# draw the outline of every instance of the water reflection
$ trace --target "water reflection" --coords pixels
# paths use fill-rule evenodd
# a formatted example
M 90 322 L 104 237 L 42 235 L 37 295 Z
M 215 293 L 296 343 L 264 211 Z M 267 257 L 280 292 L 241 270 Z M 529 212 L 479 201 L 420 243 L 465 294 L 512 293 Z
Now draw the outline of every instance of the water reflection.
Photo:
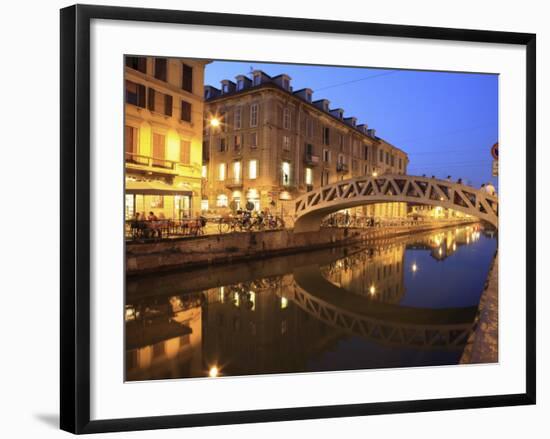
M 241 375 L 447 364 L 457 364 L 472 327 L 481 291 L 496 245 L 495 239 L 484 236 L 477 226 L 445 230 L 409 238 L 394 238 L 376 246 L 350 246 L 245 263 L 130 279 L 127 286 L 126 324 L 127 380 Z M 451 279 L 458 275 L 461 280 L 449 286 L 442 282 L 443 277 Z

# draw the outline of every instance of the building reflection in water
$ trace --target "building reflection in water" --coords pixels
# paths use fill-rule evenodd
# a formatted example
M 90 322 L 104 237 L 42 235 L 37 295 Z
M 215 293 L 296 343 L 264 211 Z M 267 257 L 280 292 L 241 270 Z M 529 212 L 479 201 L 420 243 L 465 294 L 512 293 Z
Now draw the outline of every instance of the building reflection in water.
M 386 306 L 397 310 L 406 291 L 404 259 L 408 249 L 425 249 L 437 260 L 442 261 L 451 256 L 462 246 L 476 244 L 482 235 L 477 227 L 463 227 L 407 239 L 395 239 L 381 246 L 368 248 L 350 247 L 325 250 L 305 255 L 286 256 L 263 262 L 235 263 L 230 283 L 224 284 L 223 279 L 231 277 L 221 268 L 209 268 L 207 274 L 193 278 L 193 291 L 189 291 L 189 273 L 160 275 L 146 281 L 130 278 L 128 282 L 132 297 L 127 297 L 126 316 L 126 380 L 139 380 L 297 372 L 359 368 L 406 366 L 422 364 L 456 364 L 473 319 L 471 309 L 466 313 L 467 321 L 457 330 L 429 336 L 436 340 L 427 352 L 416 342 L 410 330 L 399 325 L 389 330 L 400 331 L 401 338 L 394 338 L 391 347 L 380 347 L 381 343 L 348 326 L 336 324 L 338 316 L 332 319 L 321 318 L 297 299 L 305 293 L 294 277 L 304 267 L 310 271 L 312 261 L 316 262 L 312 272 L 317 272 L 319 279 L 313 280 L 324 289 L 318 303 L 326 303 L 338 312 L 342 297 L 360 305 L 351 308 L 352 316 L 356 308 L 364 307 L 368 313 L 371 307 Z M 327 358 L 353 337 L 354 343 L 361 343 L 361 348 L 344 361 L 327 362 Z M 437 337 L 451 345 L 454 354 L 443 354 L 450 347 L 437 341 Z M 377 357 L 373 364 L 373 353 L 388 356 L 387 363 Z M 350 310 L 342 310 L 343 323 Z M 314 298 L 319 291 L 309 291 Z M 417 359 L 412 363 L 404 357 Z M 332 285 L 335 291 L 325 285 Z

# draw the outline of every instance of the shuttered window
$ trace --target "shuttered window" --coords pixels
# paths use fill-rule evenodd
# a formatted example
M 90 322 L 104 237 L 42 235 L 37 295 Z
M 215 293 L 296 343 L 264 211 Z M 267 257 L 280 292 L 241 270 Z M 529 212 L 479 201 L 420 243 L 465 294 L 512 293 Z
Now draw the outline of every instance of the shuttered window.
M 182 140 L 180 143 L 180 162 L 184 164 L 190 164 L 191 162 L 190 153 L 191 155 L 191 143 L 190 141 Z
M 181 120 L 189 122 L 191 122 L 191 104 L 187 102 L 182 100 L 181 103 Z
M 166 95 L 165 93 L 164 98 L 164 114 L 168 116 L 172 116 L 172 111 L 173 99 L 171 95 Z
M 125 126 L 125 144 L 126 160 L 132 160 L 133 156 L 137 151 L 137 131 L 135 127 L 129 126 Z
M 165 150 L 165 136 L 157 133 L 153 133 L 153 165 L 160 166 L 164 166 Z
M 166 58 L 155 58 L 155 70 L 154 74 L 155 78 L 160 79 L 158 80 L 166 81 L 167 79 L 167 62 Z
M 156 105 L 155 98 L 156 100 L 156 93 L 154 89 L 153 88 L 149 88 L 148 91 L 148 97 L 147 108 L 151 111 L 155 111 Z
M 126 102 L 133 105 L 145 108 L 145 97 L 146 89 L 144 85 L 138 84 L 134 82 L 127 80 L 125 84 L 126 94 Z
M 146 58 L 144 57 L 126 56 L 125 58 L 125 62 L 126 66 L 143 73 L 146 73 Z
M 182 67 L 182 89 L 189 92 L 192 92 L 193 72 L 193 68 L 192 67 L 185 64 L 183 64 Z

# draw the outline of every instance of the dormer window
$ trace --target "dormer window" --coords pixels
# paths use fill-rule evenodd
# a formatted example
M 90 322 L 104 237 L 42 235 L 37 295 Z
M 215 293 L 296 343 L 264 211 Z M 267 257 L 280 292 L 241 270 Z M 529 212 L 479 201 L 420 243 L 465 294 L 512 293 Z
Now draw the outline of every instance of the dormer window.
M 288 90 L 289 88 L 289 82 L 288 78 L 284 78 L 283 76 L 282 81 L 282 85 L 283 89 Z
M 243 80 L 242 78 L 237 80 L 237 90 L 240 91 L 244 89 L 244 78 Z
M 307 102 L 311 103 L 312 101 L 312 93 L 310 91 L 306 91 L 305 96 Z
M 222 89 L 223 93 L 228 93 L 229 91 L 229 84 L 227 83 L 225 83 L 222 85 Z
M 253 84 L 256 86 L 261 84 L 261 75 L 262 74 L 258 73 L 254 75 L 253 80 Z

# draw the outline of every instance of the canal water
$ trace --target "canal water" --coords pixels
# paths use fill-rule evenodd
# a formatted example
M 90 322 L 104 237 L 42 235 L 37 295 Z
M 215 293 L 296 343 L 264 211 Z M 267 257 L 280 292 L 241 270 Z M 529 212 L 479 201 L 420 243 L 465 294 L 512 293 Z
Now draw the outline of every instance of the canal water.
M 458 364 L 474 322 L 480 297 L 497 245 L 496 239 L 477 224 L 387 240 L 371 245 L 354 245 L 273 258 L 149 276 L 128 278 L 125 315 L 126 339 L 126 380 L 142 380 L 305 372 Z

